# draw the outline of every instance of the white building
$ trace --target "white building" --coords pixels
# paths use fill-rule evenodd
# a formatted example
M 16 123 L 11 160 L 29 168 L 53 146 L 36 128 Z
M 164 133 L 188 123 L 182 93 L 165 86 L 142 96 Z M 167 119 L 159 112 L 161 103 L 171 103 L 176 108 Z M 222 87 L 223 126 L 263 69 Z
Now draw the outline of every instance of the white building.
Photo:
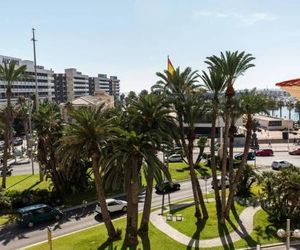
M 24 60 L 17 58 L 5 56 L 0 55 L 0 64 L 8 63 L 13 60 L 16 61 L 16 65 L 19 66 L 26 65 L 26 72 L 24 76 L 22 81 L 18 81 L 13 83 L 12 88 L 12 102 L 15 102 L 19 96 L 23 96 L 27 98 L 31 97 L 36 91 L 35 84 L 35 78 L 34 61 Z M 42 101 L 46 99 L 49 100 L 54 100 L 55 96 L 54 85 L 54 76 L 53 78 L 54 72 L 50 69 L 46 69 L 42 66 L 37 66 L 37 77 L 38 95 L 40 100 Z M 6 89 L 7 83 L 4 81 L 0 81 L 0 105 L 6 103 Z

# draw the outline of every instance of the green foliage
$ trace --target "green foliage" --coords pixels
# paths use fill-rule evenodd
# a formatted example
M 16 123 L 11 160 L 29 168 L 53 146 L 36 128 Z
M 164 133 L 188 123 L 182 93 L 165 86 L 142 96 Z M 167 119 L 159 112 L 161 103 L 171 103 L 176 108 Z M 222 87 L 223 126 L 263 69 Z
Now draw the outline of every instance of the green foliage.
M 237 186 L 237 190 L 236 195 L 240 197 L 248 197 L 252 196 L 251 188 L 254 183 L 256 180 L 256 174 L 251 165 L 246 164 L 245 168 L 244 168 L 242 177 L 240 180 L 238 185 Z
M 295 222 L 300 222 L 300 170 L 295 167 L 291 167 L 283 169 L 279 173 L 269 172 L 264 172 L 260 178 L 260 182 L 262 187 L 261 200 L 261 205 L 264 210 L 269 214 L 270 218 L 274 221 L 281 222 L 288 218 L 289 218 Z

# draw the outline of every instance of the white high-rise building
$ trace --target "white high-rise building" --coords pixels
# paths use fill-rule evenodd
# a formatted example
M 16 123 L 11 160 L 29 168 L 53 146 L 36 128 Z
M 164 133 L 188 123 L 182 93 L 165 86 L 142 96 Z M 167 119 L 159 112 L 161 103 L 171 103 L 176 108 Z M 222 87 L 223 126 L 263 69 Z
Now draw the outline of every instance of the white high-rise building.
M 17 58 L 5 56 L 0 55 L 0 64 L 8 63 L 12 61 L 16 61 L 16 65 L 19 66 L 26 65 L 26 71 L 21 81 L 17 81 L 13 83 L 12 88 L 12 102 L 17 101 L 18 97 L 23 96 L 26 98 L 30 98 L 34 94 L 36 90 L 35 85 L 35 78 L 34 61 L 24 60 Z M 54 83 L 54 71 L 50 69 L 46 69 L 42 66 L 37 66 L 37 77 L 38 95 L 40 101 L 46 100 L 54 100 L 55 96 Z M 7 83 L 0 79 L 0 105 L 5 104 L 6 100 L 6 89 Z

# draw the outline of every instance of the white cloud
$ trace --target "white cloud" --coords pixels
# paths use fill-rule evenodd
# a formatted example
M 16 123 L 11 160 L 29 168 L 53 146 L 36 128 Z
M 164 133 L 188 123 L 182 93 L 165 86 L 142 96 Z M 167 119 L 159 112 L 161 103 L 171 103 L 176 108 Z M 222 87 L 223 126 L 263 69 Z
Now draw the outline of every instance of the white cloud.
M 257 22 L 266 21 L 272 21 L 277 19 L 276 16 L 266 13 L 261 12 L 246 14 L 242 14 L 237 12 L 227 11 L 222 12 L 216 11 L 201 10 L 197 10 L 193 12 L 193 16 L 194 18 L 205 17 L 226 18 L 236 19 L 237 20 L 246 25 L 253 25 L 257 23 Z

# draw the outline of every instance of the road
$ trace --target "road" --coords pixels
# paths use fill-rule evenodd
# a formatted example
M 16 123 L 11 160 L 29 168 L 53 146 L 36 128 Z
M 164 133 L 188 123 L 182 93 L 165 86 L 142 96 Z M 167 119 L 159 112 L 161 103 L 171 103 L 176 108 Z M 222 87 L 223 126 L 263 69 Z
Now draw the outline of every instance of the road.
M 47 239 L 47 227 L 49 224 L 40 226 L 33 229 L 22 229 L 13 224 L 1 229 L 0 230 L 0 250 L 7 250 L 18 249 Z M 51 225 L 53 228 L 53 237 L 63 235 L 77 230 L 86 228 L 100 223 L 101 221 L 99 217 L 94 212 L 94 206 L 92 206 L 88 209 L 89 211 L 84 215 L 79 217 L 76 215 L 81 214 L 82 210 L 78 210 L 74 212 L 68 213 L 65 215 L 63 220 L 58 223 L 55 223 Z M 181 190 L 170 194 L 171 203 L 172 202 L 192 197 L 191 185 L 189 181 L 181 183 Z M 152 203 L 152 207 L 157 207 L 161 205 L 162 199 L 162 195 L 154 193 Z M 144 192 L 140 196 L 139 210 L 141 211 L 143 207 L 144 197 Z M 207 182 L 207 191 L 210 192 L 211 190 L 210 183 L 210 179 Z M 200 184 L 203 190 L 205 190 L 205 181 L 201 180 Z M 165 201 L 168 202 L 168 195 L 165 196 Z M 116 214 L 115 217 L 121 216 L 121 214 Z

